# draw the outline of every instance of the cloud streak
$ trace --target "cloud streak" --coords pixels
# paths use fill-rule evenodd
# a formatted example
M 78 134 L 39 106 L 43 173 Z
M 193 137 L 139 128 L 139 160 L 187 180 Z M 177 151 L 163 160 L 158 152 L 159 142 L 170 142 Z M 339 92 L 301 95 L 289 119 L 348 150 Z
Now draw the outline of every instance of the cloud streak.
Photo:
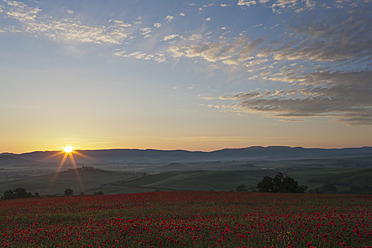
M 89 43 L 98 44 L 121 44 L 125 39 L 130 38 L 131 32 L 130 28 L 131 24 L 118 21 L 107 27 L 98 25 L 94 26 L 85 25 L 77 21 L 70 18 L 63 18 L 59 20 L 53 20 L 41 14 L 41 8 L 31 7 L 21 2 L 5 0 L 3 1 L 8 5 L 9 9 L 6 11 L 6 15 L 10 18 L 17 20 L 23 27 L 26 32 L 43 35 L 56 41 Z
M 230 43 L 227 40 L 221 39 L 217 42 L 213 42 L 205 41 L 202 39 L 195 39 L 194 40 L 195 36 L 191 36 L 188 38 L 186 38 L 181 41 L 177 45 L 169 47 L 169 51 L 172 56 L 176 58 L 182 57 L 193 58 L 200 58 L 205 61 L 210 63 L 221 62 L 228 65 L 238 65 L 239 63 L 253 58 L 252 56 L 259 44 L 263 42 L 263 39 L 261 39 L 250 41 L 246 37 L 242 37 Z
M 343 17 L 339 16 L 333 19 L 313 21 L 309 18 L 298 25 L 290 27 L 293 31 L 291 40 L 283 45 L 269 51 L 275 53 L 274 58 L 278 60 L 282 59 L 293 60 L 304 59 L 322 62 L 322 61 L 337 62 L 350 60 L 350 62 L 371 60 L 372 40 L 371 34 L 372 30 L 371 24 L 372 18 L 369 11 L 365 9 L 355 9 L 347 15 Z
M 286 118 L 301 117 L 318 117 L 320 116 L 333 118 L 338 121 L 354 125 L 368 125 L 372 124 L 372 90 L 371 83 L 372 71 L 363 71 L 361 72 L 349 72 L 345 73 L 335 72 L 317 72 L 311 73 L 306 76 L 306 87 L 300 87 L 296 90 L 284 90 L 273 92 L 245 92 L 233 95 L 226 96 L 219 99 L 238 101 L 238 104 L 231 104 L 227 106 L 235 111 L 240 111 L 256 113 L 263 113 L 278 117 Z M 316 81 L 316 85 L 311 82 Z
M 139 60 L 152 60 L 161 63 L 166 62 L 166 58 L 164 54 L 160 53 L 150 54 L 145 52 L 139 51 L 128 53 L 125 51 L 119 51 L 112 54 L 115 56 L 126 58 L 133 58 Z

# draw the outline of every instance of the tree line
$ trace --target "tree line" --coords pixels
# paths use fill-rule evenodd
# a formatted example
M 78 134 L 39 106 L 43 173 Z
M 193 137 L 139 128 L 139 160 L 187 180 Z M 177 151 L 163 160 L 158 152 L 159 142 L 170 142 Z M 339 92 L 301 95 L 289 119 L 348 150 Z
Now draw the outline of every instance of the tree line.
M 23 188 L 19 187 L 14 190 L 6 190 L 1 197 L 1 199 L 5 200 L 9 199 L 26 198 L 36 197 L 40 197 L 40 194 L 36 192 L 35 194 L 30 193 L 32 192 L 27 192 L 25 188 Z
M 257 191 L 260 192 L 282 193 L 302 193 L 306 192 L 307 188 L 307 186 L 303 185 L 299 185 L 297 181 L 292 178 L 288 176 L 284 176 L 283 173 L 279 172 L 275 177 L 265 176 L 263 178 L 257 185 Z M 238 186 L 236 188 L 237 191 L 246 191 L 245 185 L 242 184 Z
M 29 192 L 24 188 L 23 188 L 20 187 L 13 190 L 6 190 L 0 198 L 2 200 L 16 199 L 23 198 L 40 197 L 40 194 L 37 192 L 33 194 L 34 193 Z M 64 192 L 64 196 L 69 196 L 73 195 L 73 189 L 70 188 L 66 188 Z M 105 194 L 101 191 L 97 191 L 99 192 L 94 192 L 94 195 L 103 195 Z M 84 193 L 81 193 L 81 195 L 84 195 Z

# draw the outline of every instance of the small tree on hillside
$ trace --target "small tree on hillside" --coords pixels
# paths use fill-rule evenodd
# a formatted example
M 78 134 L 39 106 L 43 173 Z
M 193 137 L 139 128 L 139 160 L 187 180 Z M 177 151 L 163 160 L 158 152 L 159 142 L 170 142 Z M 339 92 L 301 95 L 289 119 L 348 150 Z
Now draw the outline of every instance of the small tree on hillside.
M 259 192 L 263 192 L 284 193 L 304 193 L 307 189 L 307 187 L 303 185 L 299 186 L 297 181 L 296 181 L 292 178 L 288 176 L 284 177 L 283 173 L 279 172 L 274 178 L 268 177 L 270 176 L 265 176 L 257 185 L 257 189 Z
M 67 190 L 66 188 L 64 192 L 65 196 L 67 196 L 73 195 L 73 190 L 69 188 Z
M 241 184 L 236 187 L 236 191 L 240 192 L 247 191 L 247 189 L 245 185 L 243 184 Z

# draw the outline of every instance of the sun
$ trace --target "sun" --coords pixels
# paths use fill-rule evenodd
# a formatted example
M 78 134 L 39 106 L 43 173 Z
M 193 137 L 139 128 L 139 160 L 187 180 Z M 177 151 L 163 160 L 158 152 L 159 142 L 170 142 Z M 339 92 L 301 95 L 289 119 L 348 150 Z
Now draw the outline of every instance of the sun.
M 62 154 L 63 154 L 63 156 L 55 173 L 49 184 L 47 191 L 49 192 L 54 183 L 58 176 L 67 159 L 69 158 L 73 167 L 75 173 L 78 181 L 80 185 L 80 189 L 84 192 L 84 185 L 82 180 L 80 176 L 79 169 L 77 166 L 74 156 L 75 155 L 80 156 L 87 159 L 92 160 L 90 157 L 83 154 L 78 150 L 75 150 L 71 145 L 67 145 L 63 147 L 61 151 L 54 154 L 50 157 L 58 156 Z
M 69 153 L 73 152 L 74 148 L 70 146 L 65 146 L 63 149 L 63 150 L 65 153 Z

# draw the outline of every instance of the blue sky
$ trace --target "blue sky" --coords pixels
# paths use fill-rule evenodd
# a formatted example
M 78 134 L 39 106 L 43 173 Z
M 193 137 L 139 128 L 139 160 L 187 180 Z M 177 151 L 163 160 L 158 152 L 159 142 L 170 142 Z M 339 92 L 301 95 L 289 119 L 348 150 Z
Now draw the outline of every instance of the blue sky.
M 0 0 L 0 113 L 2 117 L 0 125 L 0 151 L 21 152 L 33 150 L 55 150 L 69 144 L 81 149 L 116 148 L 142 148 L 208 150 L 256 145 L 281 145 L 315 147 L 351 147 L 372 145 L 372 65 L 372 0 L 346 0 L 328 1 L 306 0 L 164 1 L 66 0 L 62 1 L 32 0 L 16 1 Z

